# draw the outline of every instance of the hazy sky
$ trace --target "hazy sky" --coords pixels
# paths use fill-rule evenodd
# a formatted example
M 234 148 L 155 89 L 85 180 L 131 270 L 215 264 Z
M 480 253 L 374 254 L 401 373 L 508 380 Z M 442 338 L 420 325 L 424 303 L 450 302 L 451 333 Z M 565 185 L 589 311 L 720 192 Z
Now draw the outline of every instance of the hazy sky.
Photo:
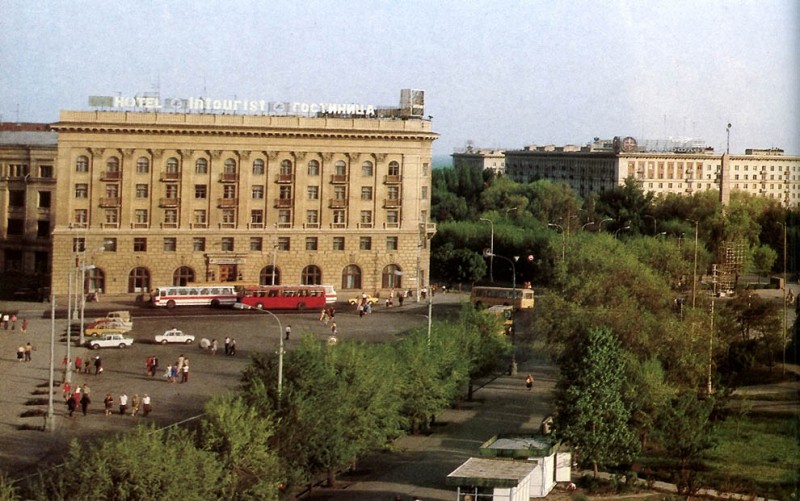
M 632 135 L 638 138 L 700 137 L 719 152 L 725 149 L 727 123 L 731 122 L 731 152 L 740 153 L 746 148 L 780 147 L 793 154 L 800 154 L 800 39 L 800 4 L 797 0 L 527 1 L 332 1 L 272 0 L 110 1 L 0 0 L 0 119 L 7 121 L 56 121 L 60 109 L 88 109 L 88 95 L 127 96 L 158 89 L 163 97 L 202 97 L 398 105 L 401 87 L 425 90 L 426 114 L 433 116 L 433 129 L 442 136 L 434 144 L 434 155 L 448 154 L 470 142 L 479 147 L 520 148 L 529 144 L 585 144 L 594 138 Z

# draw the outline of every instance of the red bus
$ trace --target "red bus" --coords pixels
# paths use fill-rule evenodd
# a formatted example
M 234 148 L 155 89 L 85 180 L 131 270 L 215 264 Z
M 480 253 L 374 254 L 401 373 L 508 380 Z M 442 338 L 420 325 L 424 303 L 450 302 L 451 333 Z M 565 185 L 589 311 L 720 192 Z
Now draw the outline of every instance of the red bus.
M 321 309 L 326 306 L 325 288 L 321 286 L 291 285 L 262 285 L 264 286 L 244 287 L 239 294 L 238 302 L 245 306 L 258 309 L 276 310 L 285 309 L 292 309 L 301 310 L 309 308 L 314 309 Z

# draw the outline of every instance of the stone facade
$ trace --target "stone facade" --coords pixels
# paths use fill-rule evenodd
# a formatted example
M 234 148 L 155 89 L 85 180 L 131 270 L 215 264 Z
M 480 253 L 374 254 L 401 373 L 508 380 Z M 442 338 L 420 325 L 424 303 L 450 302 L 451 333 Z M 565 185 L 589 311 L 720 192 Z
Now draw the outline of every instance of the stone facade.
M 429 221 L 431 176 L 430 165 L 431 145 L 436 136 L 428 120 L 244 115 L 64 111 L 53 128 L 59 133 L 57 170 L 59 174 L 56 225 L 53 235 L 53 293 L 67 293 L 69 270 L 86 264 L 86 291 L 141 294 L 160 286 L 189 282 L 218 282 L 271 283 L 274 265 L 276 283 L 326 283 L 344 291 L 388 292 L 391 288 L 416 290 L 428 283 L 429 241 L 436 229 Z

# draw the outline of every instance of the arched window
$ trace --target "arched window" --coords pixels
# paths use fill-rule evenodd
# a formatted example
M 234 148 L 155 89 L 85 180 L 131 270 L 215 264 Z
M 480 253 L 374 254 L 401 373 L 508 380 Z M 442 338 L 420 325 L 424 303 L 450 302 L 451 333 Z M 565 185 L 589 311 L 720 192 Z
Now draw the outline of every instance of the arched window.
M 373 175 L 373 163 L 370 161 L 366 161 L 362 163 L 362 176 L 367 177 L 372 177 Z
M 315 265 L 309 265 L 303 269 L 301 279 L 302 285 L 320 285 L 322 278 L 321 271 L 319 267 Z
M 347 174 L 347 170 L 345 161 L 339 160 L 334 165 L 334 174 L 338 176 L 343 176 Z
M 199 174 L 206 174 L 208 171 L 208 162 L 205 158 L 201 158 L 196 161 L 196 173 Z
M 382 288 L 402 288 L 402 273 L 400 267 L 394 264 L 386 266 L 383 270 L 382 275 Z
M 310 160 L 308 163 L 308 175 L 311 176 L 319 176 L 320 172 L 320 165 L 318 161 L 316 160 Z
M 107 171 L 110 172 L 119 172 L 120 165 L 119 158 L 115 156 L 113 156 L 108 159 L 106 163 Z
M 149 292 L 150 288 L 150 273 L 148 269 L 143 267 L 138 267 L 131 270 L 129 276 L 128 293 L 136 293 Z
M 150 163 L 148 158 L 144 157 L 139 157 L 137 161 L 137 168 L 136 166 L 137 173 L 148 173 L 149 171 L 149 167 Z
M 76 172 L 88 172 L 88 169 L 89 161 L 87 156 L 82 155 L 76 158 Z
M 90 293 L 93 292 L 102 293 L 105 289 L 105 275 L 104 271 L 100 268 L 95 267 L 91 269 L 87 269 L 86 274 L 86 292 Z
M 177 173 L 178 171 L 178 161 L 175 157 L 171 157 L 167 160 L 166 167 L 166 172 L 169 173 Z
M 355 265 L 349 265 L 343 269 L 342 276 L 342 289 L 361 289 L 361 270 L 359 266 Z
M 280 174 L 283 175 L 291 175 L 292 173 L 293 163 L 289 160 L 285 159 L 281 161 L 280 166 Z
M 396 161 L 391 161 L 388 166 L 388 175 L 393 176 L 399 176 L 400 174 L 400 166 L 398 162 Z
M 280 270 L 276 267 L 270 266 L 266 266 L 260 271 L 259 278 L 259 285 L 280 285 L 281 281 Z
M 227 174 L 235 174 L 236 172 L 236 167 L 237 165 L 235 160 L 231 158 L 229 158 L 225 160 L 224 165 L 224 173 Z
M 184 286 L 195 281 L 195 271 L 190 267 L 184 266 L 175 270 L 173 276 L 173 280 L 172 285 L 177 286 Z

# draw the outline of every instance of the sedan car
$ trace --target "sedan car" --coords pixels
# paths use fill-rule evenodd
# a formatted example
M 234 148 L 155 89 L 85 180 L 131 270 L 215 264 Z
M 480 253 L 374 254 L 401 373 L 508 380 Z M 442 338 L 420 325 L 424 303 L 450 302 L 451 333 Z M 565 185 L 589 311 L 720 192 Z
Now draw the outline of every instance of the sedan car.
M 123 348 L 133 345 L 134 339 L 125 337 L 121 334 L 117 333 L 118 334 L 104 334 L 99 338 L 91 339 L 86 342 L 86 345 L 92 349 L 96 350 L 102 348 L 114 347 Z
M 380 301 L 379 298 L 374 297 L 370 295 L 366 295 L 364 298 L 363 295 L 359 295 L 348 300 L 348 303 L 352 305 L 356 305 L 361 303 L 365 300 L 372 305 L 376 304 Z
M 155 342 L 161 344 L 174 343 L 178 343 L 191 344 L 195 339 L 195 335 L 186 334 L 180 330 L 176 329 L 172 329 L 164 332 L 163 334 L 155 336 Z
M 106 334 L 123 334 L 129 330 L 111 323 L 103 322 L 96 322 L 88 325 L 85 329 L 85 335 L 90 336 L 102 336 Z

